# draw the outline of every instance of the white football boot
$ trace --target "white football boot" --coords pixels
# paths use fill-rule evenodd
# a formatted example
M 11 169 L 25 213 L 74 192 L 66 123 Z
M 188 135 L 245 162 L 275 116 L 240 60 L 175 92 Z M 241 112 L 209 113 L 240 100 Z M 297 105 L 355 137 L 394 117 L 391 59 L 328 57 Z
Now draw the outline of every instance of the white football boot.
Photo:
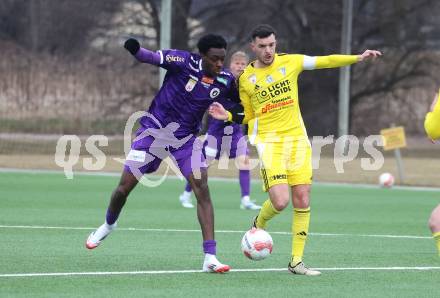
M 86 241 L 86 248 L 90 249 L 94 249 L 100 245 L 101 241 L 105 239 L 111 232 L 111 231 L 115 229 L 117 225 L 117 223 L 112 224 L 114 225 L 109 225 L 105 223 L 102 225 L 96 230 L 89 235 Z
M 242 209 L 251 210 L 260 210 L 262 206 L 255 204 L 255 202 L 250 200 L 249 196 L 244 196 L 241 200 L 240 208 Z
M 218 261 L 215 255 L 207 254 L 205 254 L 205 258 L 202 269 L 203 272 L 214 273 L 225 273 L 229 271 L 231 266 L 223 264 Z
M 311 269 L 306 267 L 303 262 L 299 262 L 294 266 L 292 266 L 290 262 L 288 265 L 288 269 L 291 273 L 301 275 L 313 276 L 317 276 L 321 275 L 321 272 L 316 270 Z
M 191 200 L 191 192 L 184 191 L 179 197 L 179 200 L 183 207 L 186 208 L 194 208 L 194 206 Z

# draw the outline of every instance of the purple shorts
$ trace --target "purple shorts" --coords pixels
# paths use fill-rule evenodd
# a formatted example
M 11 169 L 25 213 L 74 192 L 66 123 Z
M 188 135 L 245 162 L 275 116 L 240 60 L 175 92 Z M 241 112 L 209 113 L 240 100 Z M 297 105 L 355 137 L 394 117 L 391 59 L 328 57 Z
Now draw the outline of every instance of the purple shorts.
M 144 174 L 155 172 L 163 161 L 172 163 L 179 168 L 183 176 L 187 179 L 192 173 L 196 177 L 200 170 L 208 168 L 203 154 L 203 141 L 192 136 L 179 140 L 174 138 L 170 139 L 160 138 L 149 135 L 141 136 L 145 133 L 145 129 L 141 128 L 137 131 L 137 136 L 131 145 L 131 149 L 126 158 L 124 169 L 139 178 Z
M 219 160 L 221 155 L 226 154 L 230 159 L 234 159 L 238 156 L 244 156 L 249 155 L 249 150 L 247 142 L 247 138 L 240 129 L 235 131 L 232 135 L 216 134 L 209 135 L 209 131 L 205 140 L 203 149 L 206 158 L 211 159 L 215 157 L 215 159 Z

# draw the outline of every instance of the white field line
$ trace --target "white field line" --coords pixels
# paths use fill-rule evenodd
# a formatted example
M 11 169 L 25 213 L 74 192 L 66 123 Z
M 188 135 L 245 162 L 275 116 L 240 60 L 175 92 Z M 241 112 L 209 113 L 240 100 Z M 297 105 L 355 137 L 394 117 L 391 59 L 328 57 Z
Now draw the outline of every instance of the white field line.
M 158 271 L 125 271 L 81 272 L 60 272 L 38 273 L 22 273 L 0 274 L 0 278 L 13 277 L 52 277 L 75 276 L 97 276 L 120 275 L 149 275 L 172 274 L 202 273 L 202 270 L 160 270 Z M 440 267 L 328 267 L 324 268 L 313 268 L 322 271 L 417 271 L 440 270 Z M 285 268 L 264 268 L 260 269 L 257 268 L 253 269 L 231 269 L 231 273 L 238 272 L 263 272 L 284 271 L 288 270 Z
M 432 237 L 428 236 L 401 235 L 359 234 L 331 233 L 310 233 L 308 234 L 313 236 L 336 237 L 362 237 L 385 238 L 390 238 L 413 239 L 432 239 Z M 93 230 L 97 227 L 73 227 L 51 226 L 40 226 L 18 225 L 0 225 L 0 229 L 42 229 L 65 230 Z M 145 228 L 133 228 L 129 227 L 127 228 L 117 228 L 117 230 L 122 231 L 132 231 L 155 232 L 169 232 L 200 233 L 200 230 L 192 229 L 167 229 Z M 215 233 L 236 233 L 243 234 L 247 231 L 231 230 L 216 230 Z M 283 235 L 291 235 L 291 232 L 270 231 L 270 234 Z
M 0 173 L 15 173 L 38 174 L 64 174 L 63 170 L 49 170 L 29 169 L 7 168 L 0 168 Z M 346 183 L 330 182 L 315 182 L 312 184 L 316 185 L 334 187 L 363 188 L 372 189 L 379 189 L 378 185 L 374 184 Z M 440 191 L 439 187 L 406 186 L 405 186 L 394 186 L 390 191 L 394 189 L 401 190 L 423 191 L 436 192 Z M 73 171 L 74 175 L 91 176 L 100 176 L 119 177 L 121 174 L 118 172 L 97 172 L 77 171 Z M 209 180 L 214 181 L 229 182 L 238 180 L 236 178 L 216 177 L 209 176 Z M 183 180 L 179 177 L 170 175 L 166 179 L 175 180 Z M 261 179 L 251 179 L 251 183 L 256 183 L 261 184 Z M 160 178 L 163 176 L 157 175 L 149 175 L 149 177 L 156 178 Z

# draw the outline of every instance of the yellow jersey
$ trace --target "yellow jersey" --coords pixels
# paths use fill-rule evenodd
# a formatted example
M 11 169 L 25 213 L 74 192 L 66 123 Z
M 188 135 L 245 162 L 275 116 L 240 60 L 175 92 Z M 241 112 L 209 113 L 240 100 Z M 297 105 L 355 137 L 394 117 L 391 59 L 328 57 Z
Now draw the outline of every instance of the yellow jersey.
M 438 97 L 437 101 L 433 109 L 433 111 L 427 113 L 424 124 L 425 130 L 429 138 L 433 140 L 435 140 L 440 139 L 440 91 L 439 89 Z
M 249 64 L 239 78 L 239 91 L 241 102 L 244 108 L 244 116 L 243 123 L 248 123 L 249 128 L 248 131 L 250 144 L 254 144 L 266 142 L 282 142 L 287 137 L 297 139 L 307 138 L 307 134 L 300 111 L 298 93 L 298 76 L 303 70 L 307 70 L 345 66 L 354 63 L 358 61 L 358 55 L 334 55 L 314 57 L 298 54 L 275 54 L 273 63 L 267 67 L 261 68 L 255 68 L 253 63 Z

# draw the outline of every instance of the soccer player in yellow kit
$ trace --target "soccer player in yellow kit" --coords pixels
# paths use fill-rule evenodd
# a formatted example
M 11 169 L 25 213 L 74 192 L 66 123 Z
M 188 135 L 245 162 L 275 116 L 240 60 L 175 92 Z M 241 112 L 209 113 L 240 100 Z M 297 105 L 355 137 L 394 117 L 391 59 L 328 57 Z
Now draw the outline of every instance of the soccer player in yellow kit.
M 292 232 L 292 258 L 287 267 L 293 274 L 312 275 L 320 275 L 319 271 L 307 268 L 302 261 L 302 258 L 310 220 L 310 200 L 309 196 L 312 180 L 311 147 L 301 115 L 298 100 L 298 76 L 304 70 L 340 67 L 382 55 L 379 51 L 367 50 L 361 55 L 334 55 L 317 57 L 295 54 L 276 54 L 276 37 L 275 31 L 270 25 L 259 25 L 252 32 L 251 50 L 256 54 L 256 60 L 248 65 L 239 79 L 239 92 L 244 111 L 227 111 L 218 103 L 212 104 L 208 111 L 214 118 L 248 124 L 249 143 L 256 145 L 261 164 L 261 175 L 264 182 L 263 189 L 269 193 L 269 198 L 264 203 L 258 215 L 254 220 L 254 227 L 265 229 L 268 221 L 285 209 L 289 203 L 289 188 L 292 194 L 293 211 Z
M 432 141 L 440 139 L 440 88 L 439 91 L 435 96 L 429 112 L 426 115 L 424 124 L 426 132 L 428 136 Z M 433 237 L 436 243 L 439 255 L 440 257 L 440 203 L 432 212 L 429 221 L 429 227 L 433 235 Z

